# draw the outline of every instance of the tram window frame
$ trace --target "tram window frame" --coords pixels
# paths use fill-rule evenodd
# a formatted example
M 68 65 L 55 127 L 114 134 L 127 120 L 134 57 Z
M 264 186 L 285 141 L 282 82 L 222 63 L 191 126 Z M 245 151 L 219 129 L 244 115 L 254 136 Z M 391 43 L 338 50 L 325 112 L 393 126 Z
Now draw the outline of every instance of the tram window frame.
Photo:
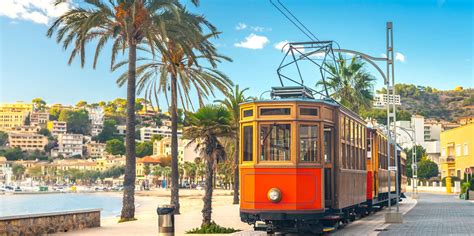
M 293 142 L 292 138 L 293 126 L 290 122 L 275 122 L 273 123 L 260 123 L 258 127 L 258 141 L 259 149 L 258 153 L 259 157 L 259 162 L 291 162 L 292 160 L 292 148 Z M 289 126 L 288 137 L 288 158 L 282 159 L 272 159 L 272 153 L 273 155 L 271 148 L 268 150 L 269 154 L 268 160 L 265 156 L 265 152 L 266 150 L 264 146 L 267 146 L 266 142 L 270 143 L 275 127 L 275 126 L 279 126 L 282 125 L 287 125 Z M 265 127 L 269 127 L 271 133 L 262 133 L 262 129 Z M 266 138 L 265 143 L 262 143 L 262 138 L 265 138 L 268 134 L 268 137 Z M 262 137 L 262 135 L 265 135 L 265 137 Z
M 300 123 L 298 126 L 298 154 L 299 152 L 298 158 L 298 162 L 305 163 L 321 163 L 320 152 L 321 147 L 320 146 L 320 124 L 316 123 Z M 312 139 L 316 138 L 316 139 L 311 141 L 316 143 L 316 149 L 314 155 L 314 159 L 308 160 L 304 160 L 302 157 L 303 152 L 302 141 L 302 127 L 307 125 L 310 129 L 315 128 L 315 131 L 316 137 L 308 137 Z M 312 133 L 313 132 L 308 130 L 310 134 L 314 134 Z M 314 151 L 309 151 L 311 152 L 315 151 L 313 150 Z
M 262 116 L 290 116 L 291 114 L 291 107 L 260 107 L 259 110 L 259 115 Z M 271 113 L 271 110 L 276 111 L 280 110 L 283 113 L 277 113 L 279 112 L 273 113 Z M 272 114 L 264 114 L 264 111 L 269 112 Z
M 252 108 L 250 109 L 244 109 L 242 112 L 242 117 L 245 118 L 251 117 L 255 114 L 253 114 L 254 109 Z M 247 113 L 250 112 L 250 114 Z
M 299 106 L 298 108 L 299 114 L 300 116 L 304 116 L 315 117 L 319 116 L 319 108 L 315 107 L 309 107 L 303 106 Z M 303 109 L 306 112 L 310 112 L 315 111 L 315 114 L 303 114 Z
M 243 125 L 242 130 L 242 140 L 243 138 L 242 145 L 242 162 L 253 162 L 254 158 L 254 125 Z M 249 143 L 250 145 L 250 154 L 250 159 L 247 159 L 246 156 L 246 148 Z M 247 137 L 246 139 L 246 128 L 250 128 L 250 139 L 249 141 Z
M 334 128 L 329 126 L 325 126 L 323 132 L 323 155 L 324 163 L 332 163 L 333 157 L 333 147 L 332 149 L 333 144 Z M 327 131 L 329 134 L 329 139 L 327 139 L 326 135 Z

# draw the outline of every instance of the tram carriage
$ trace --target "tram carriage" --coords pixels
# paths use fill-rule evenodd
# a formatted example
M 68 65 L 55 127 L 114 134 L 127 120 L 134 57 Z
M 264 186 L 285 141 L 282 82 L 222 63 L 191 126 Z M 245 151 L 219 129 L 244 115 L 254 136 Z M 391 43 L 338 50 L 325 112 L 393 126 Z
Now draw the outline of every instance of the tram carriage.
M 251 101 L 241 104 L 240 109 L 241 114 L 240 131 L 240 174 L 241 192 L 240 215 L 242 221 L 254 225 L 257 230 L 292 232 L 303 232 L 320 233 L 329 226 L 334 226 L 370 212 L 387 204 L 388 199 L 387 140 L 380 130 L 368 128 L 366 122 L 353 112 L 331 99 L 314 99 L 305 87 L 278 87 L 272 89 L 272 100 Z M 392 177 L 391 192 L 395 193 L 395 175 L 392 171 Z M 403 158 L 399 158 L 399 165 L 404 164 Z M 391 194 L 393 204 L 396 196 Z M 257 226 L 257 222 L 265 223 Z

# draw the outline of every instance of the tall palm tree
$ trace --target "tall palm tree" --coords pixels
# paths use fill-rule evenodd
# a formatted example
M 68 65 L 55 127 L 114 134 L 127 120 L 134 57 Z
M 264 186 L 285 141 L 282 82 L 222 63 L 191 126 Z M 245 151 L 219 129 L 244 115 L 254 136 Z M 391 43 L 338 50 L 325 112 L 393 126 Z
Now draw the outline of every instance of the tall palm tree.
M 368 109 L 371 107 L 373 98 L 373 87 L 375 78 L 368 72 L 364 70 L 365 63 L 355 57 L 353 57 L 348 64 L 346 60 L 340 53 L 337 60 L 337 65 L 326 63 L 325 65 L 332 75 L 327 78 L 325 82 L 321 81 L 317 83 L 317 86 L 322 86 L 326 85 L 327 89 L 331 92 L 331 97 L 335 99 L 348 108 L 358 113 Z
M 230 122 L 231 118 L 230 114 L 225 107 L 211 105 L 203 106 L 195 113 L 191 113 L 189 119 L 190 126 L 184 130 L 183 136 L 191 141 L 187 144 L 196 143 L 196 149 L 200 154 L 205 164 L 205 194 L 203 198 L 204 205 L 202 212 L 203 214 L 202 227 L 211 224 L 212 201 L 213 181 L 215 165 L 220 160 L 225 159 L 225 153 L 223 145 L 220 142 L 218 138 L 231 135 L 232 129 Z
M 234 184 L 233 189 L 234 193 L 233 198 L 233 204 L 239 204 L 239 156 L 240 148 L 239 143 L 240 113 L 239 104 L 248 100 L 244 95 L 244 92 L 248 90 L 248 88 L 241 90 L 239 89 L 239 85 L 235 85 L 235 87 L 230 92 L 226 94 L 226 98 L 223 100 L 215 100 L 227 108 L 231 115 L 231 124 L 233 131 L 234 147 L 235 151 L 233 152 L 234 156 L 234 164 L 233 168 L 234 174 Z
M 80 56 L 80 64 L 83 68 L 85 64 L 87 45 L 93 42 L 97 42 L 93 63 L 93 68 L 97 66 L 98 56 L 108 41 L 112 41 L 111 68 L 116 64 L 116 58 L 119 53 L 128 53 L 128 70 L 126 74 L 128 81 L 127 85 L 126 154 L 126 165 L 124 183 L 123 205 L 121 215 L 121 221 L 133 220 L 135 215 L 134 195 L 135 183 L 135 109 L 136 75 L 137 48 L 148 46 L 153 49 L 155 45 L 159 45 L 164 38 L 162 27 L 164 22 L 163 17 L 174 13 L 179 2 L 171 0 L 111 0 L 107 1 L 95 0 L 84 0 L 90 6 L 86 9 L 78 5 L 61 16 L 54 22 L 47 32 L 47 36 L 52 38 L 55 33 L 57 43 L 62 43 L 64 49 L 72 48 L 68 63 L 71 64 L 76 57 Z M 150 52 L 155 54 L 154 49 Z
M 178 124 L 178 97 L 182 106 L 185 110 L 194 109 L 190 91 L 195 91 L 200 107 L 204 105 L 204 101 L 210 95 L 214 96 L 215 89 L 225 93 L 232 83 L 223 73 L 217 70 L 217 64 L 223 60 L 230 61 L 230 58 L 218 54 L 215 47 L 209 40 L 219 35 L 215 27 L 202 16 L 193 14 L 180 7 L 178 17 L 169 13 L 163 27 L 166 32 L 166 42 L 155 45 L 155 50 L 163 54 L 161 58 L 154 57 L 141 59 L 142 65 L 137 68 L 138 84 L 138 94 L 145 90 L 145 96 L 151 100 L 153 93 L 158 106 L 158 94 L 163 94 L 168 103 L 168 91 L 172 92 L 170 97 L 171 103 L 170 110 L 172 123 L 171 152 L 172 159 L 171 164 L 171 202 L 175 207 L 175 214 L 179 214 L 180 210 L 179 197 L 178 140 L 177 136 Z M 121 86 L 128 80 L 127 76 L 123 75 L 116 81 Z M 208 34 L 204 34 L 205 27 L 212 32 Z M 124 62 L 118 64 L 116 68 L 120 67 Z M 209 66 L 201 65 L 202 61 Z

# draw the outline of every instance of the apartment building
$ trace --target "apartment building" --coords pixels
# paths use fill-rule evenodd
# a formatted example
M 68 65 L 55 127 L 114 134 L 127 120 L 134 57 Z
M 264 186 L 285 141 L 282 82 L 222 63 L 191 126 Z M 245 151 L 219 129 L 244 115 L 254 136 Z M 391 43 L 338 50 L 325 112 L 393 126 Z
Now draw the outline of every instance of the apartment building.
M 167 126 L 162 126 L 160 127 L 144 127 L 140 128 L 140 138 L 142 142 L 152 141 L 151 140 L 153 136 L 154 135 L 160 135 L 163 137 L 171 137 L 171 128 Z M 182 135 L 182 130 L 178 130 L 178 137 L 181 137 Z
M 60 155 L 61 155 L 65 157 L 77 156 L 78 155 L 83 156 L 83 135 L 81 134 L 59 134 L 58 137 L 58 147 L 52 150 L 51 156 L 56 157 Z
M 474 173 L 474 123 L 470 123 L 465 125 L 442 132 L 440 137 L 441 155 L 441 174 L 442 178 L 449 176 L 456 176 L 463 179 L 464 173 Z
M 31 125 L 34 125 L 39 126 L 42 128 L 46 128 L 47 124 L 47 123 L 49 120 L 49 112 L 45 111 L 33 111 L 30 115 L 30 121 Z
M 66 134 L 67 132 L 67 123 L 64 121 L 50 121 L 48 122 L 47 123 L 47 127 L 49 131 L 50 129 L 51 134 L 55 137 L 57 137 L 62 134 Z
M 26 119 L 32 111 L 33 109 L 33 104 L 17 103 L 8 104 L 4 103 L 5 104 L 0 104 L 0 130 L 7 130 L 15 127 L 24 125 Z
M 21 133 L 26 133 L 35 134 L 39 132 L 41 128 L 40 126 L 36 126 L 32 125 L 28 126 L 22 125 L 24 126 L 19 126 L 13 127 L 7 130 L 8 132 Z
M 44 150 L 44 148 L 48 143 L 48 138 L 42 135 L 34 133 L 9 132 L 8 138 L 9 146 L 12 147 L 17 147 L 25 151 Z
M 87 156 L 90 157 L 96 158 L 98 157 L 102 157 L 105 153 L 106 144 L 102 143 L 92 142 L 90 142 L 86 144 L 86 146 Z
M 196 145 L 193 143 L 189 144 L 189 140 L 183 139 L 178 139 L 178 161 L 179 163 L 190 162 L 194 162 L 195 158 L 199 157 L 201 155 L 195 151 Z M 166 137 L 159 141 L 155 141 L 153 144 L 153 156 L 157 157 L 161 157 L 170 156 L 171 154 L 171 139 L 170 137 Z
M 102 132 L 105 114 L 104 111 L 104 109 L 100 107 L 87 107 L 86 110 L 88 113 L 89 119 L 91 123 L 91 136 L 96 136 L 100 134 Z

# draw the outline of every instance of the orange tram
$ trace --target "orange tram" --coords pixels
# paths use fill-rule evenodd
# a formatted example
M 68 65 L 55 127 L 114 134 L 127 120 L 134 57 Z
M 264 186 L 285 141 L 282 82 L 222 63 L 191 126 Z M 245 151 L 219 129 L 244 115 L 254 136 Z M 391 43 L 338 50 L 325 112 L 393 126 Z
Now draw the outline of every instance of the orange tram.
M 331 99 L 315 99 L 306 91 L 305 87 L 277 87 L 272 90 L 272 99 L 247 102 L 240 105 L 241 120 L 240 125 L 240 174 L 241 192 L 240 215 L 242 221 L 254 225 L 256 230 L 263 230 L 271 233 L 276 231 L 289 233 L 304 232 L 315 234 L 334 229 L 343 224 L 382 208 L 388 204 L 387 137 L 378 129 L 369 127 L 361 117 Z M 405 168 L 406 156 L 399 148 L 398 165 L 400 176 L 395 176 L 395 172 L 391 170 L 391 203 L 396 203 L 395 178 L 399 177 L 400 193 L 402 198 L 406 183 Z M 395 158 L 391 158 L 391 166 L 395 166 Z

